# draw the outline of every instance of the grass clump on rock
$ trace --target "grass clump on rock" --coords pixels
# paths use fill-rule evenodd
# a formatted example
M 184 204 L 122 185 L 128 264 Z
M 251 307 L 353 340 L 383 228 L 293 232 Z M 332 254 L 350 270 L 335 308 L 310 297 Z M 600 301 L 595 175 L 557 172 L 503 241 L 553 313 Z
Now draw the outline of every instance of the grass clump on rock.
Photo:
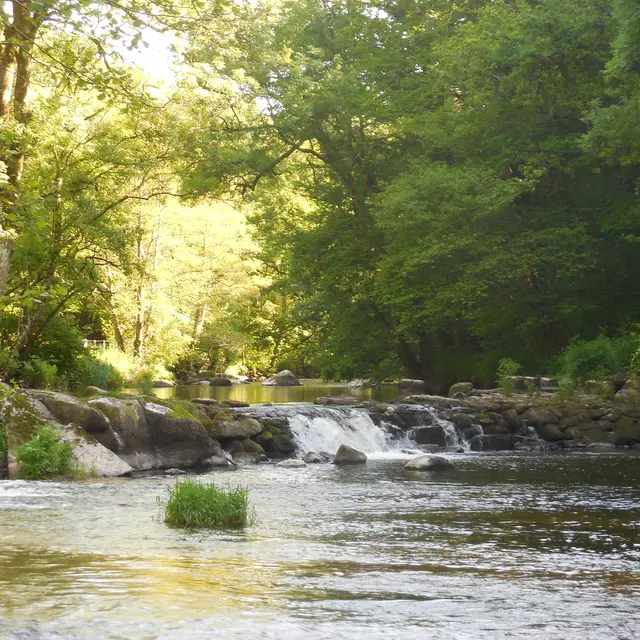
M 186 528 L 242 528 L 250 524 L 252 519 L 249 509 L 247 488 L 224 489 L 216 487 L 213 483 L 207 484 L 188 479 L 176 483 L 175 488 L 169 490 L 169 499 L 165 508 L 165 523 L 174 526 Z

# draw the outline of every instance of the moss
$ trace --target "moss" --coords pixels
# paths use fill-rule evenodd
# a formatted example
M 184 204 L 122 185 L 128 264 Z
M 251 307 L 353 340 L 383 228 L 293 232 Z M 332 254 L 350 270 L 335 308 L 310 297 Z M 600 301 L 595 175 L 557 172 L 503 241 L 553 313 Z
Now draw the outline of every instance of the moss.
M 138 399 L 142 402 L 151 402 L 155 404 L 169 408 L 171 411 L 165 415 L 170 418 L 192 420 L 202 425 L 202 421 L 198 416 L 198 408 L 192 403 L 188 401 L 176 398 L 168 399 L 161 399 L 154 396 L 139 396 Z
M 39 413 L 35 410 L 27 399 L 17 391 L 10 390 L 10 392 L 4 399 L 0 408 L 0 420 L 5 426 L 7 433 L 7 441 L 10 449 L 18 447 L 30 439 L 37 428 L 46 422 Z

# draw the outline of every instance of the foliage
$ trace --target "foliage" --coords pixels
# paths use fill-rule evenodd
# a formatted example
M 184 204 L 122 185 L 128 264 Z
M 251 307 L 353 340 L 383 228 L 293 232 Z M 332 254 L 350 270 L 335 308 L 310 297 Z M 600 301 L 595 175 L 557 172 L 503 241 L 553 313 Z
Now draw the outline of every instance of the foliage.
M 54 477 L 74 476 L 74 464 L 72 456 L 73 450 L 71 443 L 64 443 L 60 441 L 60 436 L 52 428 L 44 426 L 38 426 L 31 439 L 19 447 L 16 457 L 20 465 L 20 477 L 33 480 Z
M 571 398 L 575 395 L 576 389 L 576 383 L 574 379 L 567 375 L 565 375 L 559 378 L 558 385 L 556 392 L 555 392 L 558 397 L 565 399 Z
M 152 371 L 146 370 L 141 371 L 136 380 L 136 385 L 140 391 L 144 395 L 153 395 L 153 388 L 154 376 Z
M 614 338 L 602 334 L 593 340 L 573 340 L 563 351 L 558 359 L 558 367 L 561 375 L 566 376 L 575 381 L 592 379 L 600 380 L 609 375 L 628 371 L 634 355 L 638 347 L 638 336 L 631 334 L 627 334 Z
M 78 389 L 89 386 L 95 386 L 107 390 L 116 391 L 122 388 L 123 384 L 123 379 L 122 375 L 113 365 L 98 358 L 91 354 L 87 354 L 78 358 L 75 364 L 73 372 L 70 378 L 70 384 L 73 388 Z
M 48 389 L 52 389 L 58 380 L 58 373 L 57 366 L 48 363 L 38 358 L 34 358 L 25 364 L 24 369 L 24 381 L 30 386 L 35 388 Z
M 165 508 L 165 522 L 172 526 L 188 528 L 196 527 L 217 528 L 242 528 L 251 523 L 252 517 L 249 511 L 248 494 L 248 489 L 239 487 L 234 489 L 217 488 L 213 483 L 206 484 L 191 480 L 177 481 L 175 488 L 169 490 L 169 498 Z
M 6 426 L 2 423 L 0 426 L 0 463 L 1 465 L 4 458 L 8 452 L 8 440 L 6 430 Z
M 518 362 L 508 358 L 505 358 L 500 360 L 497 371 L 497 381 L 500 387 L 506 392 L 513 392 L 515 385 L 513 377 L 519 373 L 522 367 Z

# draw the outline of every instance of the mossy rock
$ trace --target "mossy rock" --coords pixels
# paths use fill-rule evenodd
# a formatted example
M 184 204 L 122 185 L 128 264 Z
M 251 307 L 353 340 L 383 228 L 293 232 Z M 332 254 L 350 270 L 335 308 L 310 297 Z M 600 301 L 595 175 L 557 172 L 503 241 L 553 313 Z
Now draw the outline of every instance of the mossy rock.
M 640 442 L 640 424 L 628 417 L 622 417 L 615 425 L 615 429 L 613 433 L 613 442 L 618 446 L 629 446 Z
M 6 385 L 2 384 L 0 388 L 0 422 L 6 428 L 7 443 L 9 450 L 14 450 L 22 444 L 30 439 L 37 427 L 47 422 L 44 418 L 32 405 L 26 397 Z

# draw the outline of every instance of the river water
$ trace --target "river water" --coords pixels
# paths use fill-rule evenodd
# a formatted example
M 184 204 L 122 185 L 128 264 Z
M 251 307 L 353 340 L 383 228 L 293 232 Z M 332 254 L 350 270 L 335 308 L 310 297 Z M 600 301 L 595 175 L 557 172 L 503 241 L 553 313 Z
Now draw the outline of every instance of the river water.
M 0 636 L 11 639 L 106 638 L 112 639 L 257 638 L 280 639 L 361 638 L 366 639 L 413 638 L 470 639 L 491 638 L 632 639 L 640 631 L 640 457 L 631 453 L 509 454 L 463 454 L 452 456 L 457 470 L 443 475 L 405 472 L 399 454 L 379 454 L 362 467 L 311 466 L 301 470 L 259 465 L 206 474 L 217 483 L 248 486 L 258 522 L 242 533 L 188 532 L 168 528 L 159 517 L 159 504 L 176 480 L 162 476 L 78 484 L 12 481 L 0 482 Z

